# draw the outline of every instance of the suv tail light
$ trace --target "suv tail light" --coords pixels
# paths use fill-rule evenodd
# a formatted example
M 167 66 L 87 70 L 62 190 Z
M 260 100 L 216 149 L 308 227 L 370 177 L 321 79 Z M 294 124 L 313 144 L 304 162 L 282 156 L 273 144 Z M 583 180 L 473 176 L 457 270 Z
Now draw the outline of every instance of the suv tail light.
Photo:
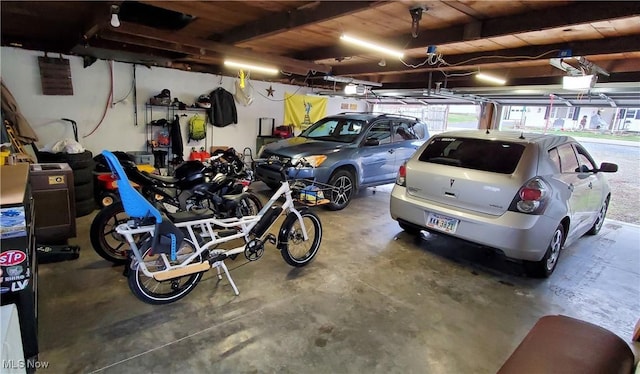
M 508 210 L 527 214 L 533 214 L 538 215 L 543 213 L 548 200 L 549 187 L 543 179 L 537 177 L 528 181 L 522 186 L 513 200 Z
M 404 163 L 400 166 L 399 171 L 396 180 L 395 184 L 402 186 L 406 186 L 406 163 Z

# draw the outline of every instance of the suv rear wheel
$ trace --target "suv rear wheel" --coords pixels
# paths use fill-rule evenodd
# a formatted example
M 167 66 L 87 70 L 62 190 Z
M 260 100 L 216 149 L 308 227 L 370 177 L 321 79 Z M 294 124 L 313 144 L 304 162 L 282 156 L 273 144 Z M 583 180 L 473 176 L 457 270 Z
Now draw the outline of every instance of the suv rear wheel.
M 331 210 L 342 210 L 348 205 L 355 191 L 356 186 L 355 182 L 355 178 L 352 173 L 346 170 L 339 170 L 329 179 L 329 184 L 333 187 L 330 198 L 331 202 L 326 206 Z

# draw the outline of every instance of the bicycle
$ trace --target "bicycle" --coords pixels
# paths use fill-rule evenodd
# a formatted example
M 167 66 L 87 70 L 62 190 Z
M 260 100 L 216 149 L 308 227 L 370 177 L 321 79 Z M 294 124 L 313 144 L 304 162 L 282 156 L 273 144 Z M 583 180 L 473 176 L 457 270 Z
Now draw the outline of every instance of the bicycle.
M 132 249 L 128 267 L 128 283 L 131 290 L 140 300 L 152 304 L 165 304 L 177 301 L 192 291 L 201 279 L 204 272 L 215 267 L 221 280 L 223 271 L 237 296 L 239 292 L 224 262 L 228 258 L 242 253 L 250 261 L 255 261 L 263 256 L 266 242 L 275 244 L 285 262 L 294 267 L 301 267 L 310 263 L 316 256 L 322 240 L 322 225 L 318 216 L 306 208 L 296 208 L 289 183 L 284 177 L 282 185 L 256 215 L 240 217 L 224 218 L 207 217 L 189 212 L 166 213 L 170 218 L 163 217 L 159 211 L 128 183 L 119 183 L 119 192 L 126 212 L 132 219 L 118 226 L 115 230 L 126 239 Z M 102 151 L 116 179 L 126 181 L 126 175 L 116 157 L 110 151 Z M 242 238 L 245 244 L 228 250 L 216 249 L 216 245 Z M 269 232 L 276 220 L 286 211 L 286 216 L 279 229 L 277 237 Z M 286 199 L 281 206 L 273 205 L 282 195 Z M 141 238 L 136 242 L 135 237 Z

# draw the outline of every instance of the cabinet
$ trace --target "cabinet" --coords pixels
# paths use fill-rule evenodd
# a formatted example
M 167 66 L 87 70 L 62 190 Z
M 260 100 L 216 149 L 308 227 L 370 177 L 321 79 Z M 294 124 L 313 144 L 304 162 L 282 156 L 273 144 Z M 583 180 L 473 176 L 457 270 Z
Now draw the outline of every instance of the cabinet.
M 65 242 L 68 238 L 76 236 L 76 223 L 73 170 L 65 163 L 45 163 L 41 164 L 31 164 L 30 169 L 30 182 L 35 208 L 35 235 L 39 243 L 52 243 Z
M 193 142 L 188 145 L 188 120 L 196 114 L 204 118 L 207 123 L 209 123 L 207 109 L 191 107 L 180 110 L 177 106 L 161 106 L 149 104 L 145 104 L 145 116 L 147 143 L 146 146 L 147 151 L 152 153 L 154 157 L 154 167 L 161 169 L 166 169 L 166 174 L 171 174 L 175 165 L 182 162 L 172 150 L 174 143 L 181 142 L 183 153 L 185 147 L 205 147 L 207 150 L 210 129 L 207 129 L 207 137 L 198 143 Z M 186 129 L 182 125 L 180 129 L 181 140 L 177 140 L 172 136 L 171 125 L 176 118 L 179 120 L 183 117 L 187 118 Z M 187 160 L 188 156 L 183 154 L 182 158 Z
M 38 285 L 37 260 L 35 251 L 34 222 L 34 204 L 31 195 L 29 179 L 30 167 L 26 163 L 0 167 L 2 176 L 0 180 L 0 267 L 2 274 L 0 285 L 0 305 L 6 305 L 15 304 L 20 323 L 20 330 L 25 362 L 36 362 L 38 353 L 37 323 L 38 309 Z

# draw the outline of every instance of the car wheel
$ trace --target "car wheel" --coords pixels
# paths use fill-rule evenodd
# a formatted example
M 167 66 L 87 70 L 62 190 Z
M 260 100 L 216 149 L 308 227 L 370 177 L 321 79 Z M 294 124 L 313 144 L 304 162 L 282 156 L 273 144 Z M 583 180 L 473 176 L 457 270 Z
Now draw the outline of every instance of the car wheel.
M 399 226 L 406 232 L 407 232 L 408 234 L 415 235 L 419 234 L 421 230 L 420 229 L 419 227 L 411 225 L 406 223 L 400 222 L 398 222 Z
M 332 187 L 330 194 L 331 196 L 329 205 L 327 204 L 328 209 L 336 211 L 344 209 L 350 202 L 355 190 L 355 179 L 352 173 L 346 170 L 339 170 L 330 178 L 329 183 Z
M 525 268 L 528 275 L 532 277 L 541 278 L 545 278 L 550 276 L 556 268 L 560 253 L 564 243 L 564 227 L 560 223 L 553 233 L 551 241 L 543 258 L 539 261 L 531 261 L 525 263 Z
M 609 199 L 607 198 L 603 203 L 598 213 L 596 220 L 593 225 L 587 233 L 589 235 L 594 235 L 598 234 L 602 227 L 605 219 L 608 208 Z

